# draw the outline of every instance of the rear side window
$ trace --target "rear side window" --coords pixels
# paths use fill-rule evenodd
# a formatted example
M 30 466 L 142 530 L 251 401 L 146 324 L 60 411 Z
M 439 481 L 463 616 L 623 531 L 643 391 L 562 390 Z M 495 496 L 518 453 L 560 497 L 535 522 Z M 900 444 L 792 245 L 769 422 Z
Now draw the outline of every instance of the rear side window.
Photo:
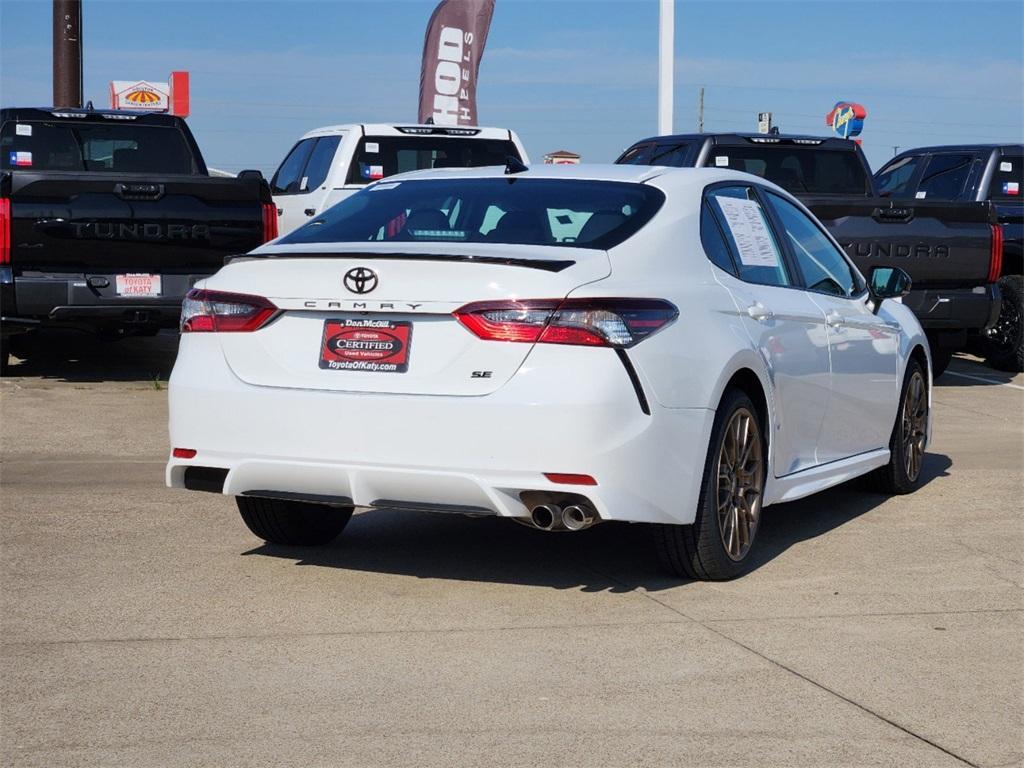
M 828 194 L 867 195 L 870 191 L 868 175 L 855 151 L 822 149 L 814 145 L 750 145 L 728 146 L 722 145 L 713 147 L 707 161 L 707 166 L 731 168 L 765 178 L 794 194 Z
M 971 170 L 973 155 L 966 153 L 940 154 L 932 155 L 917 187 L 915 197 L 942 200 L 956 200 L 960 198 Z
M 295 194 L 299 192 L 302 175 L 316 139 L 311 138 L 301 140 L 291 150 L 274 175 L 271 184 L 273 194 Z
M 505 165 L 508 156 L 521 157 L 512 140 L 467 138 L 469 137 L 425 136 L 365 137 L 359 142 L 347 180 L 347 184 L 365 184 L 400 173 L 437 168 L 460 168 Z
M 702 204 L 701 221 L 701 240 L 705 253 L 710 261 L 720 268 L 729 273 L 735 275 L 736 271 L 724 236 L 717 221 L 709 201 L 705 200 Z
M 8 121 L 0 134 L 0 170 L 16 169 L 49 171 L 172 174 L 194 175 L 199 173 L 192 151 L 183 133 L 175 127 L 135 124 L 128 122 L 97 123 L 32 121 L 20 123 Z
M 768 201 L 778 216 L 798 267 L 808 290 L 848 298 L 859 292 L 860 286 L 853 270 L 843 255 L 807 214 L 787 200 L 773 193 L 767 193 Z
M 913 184 L 917 172 L 925 160 L 925 156 L 911 156 L 899 159 L 884 167 L 875 178 L 878 192 L 882 197 L 913 197 L 915 191 Z
M 352 243 L 373 241 L 456 243 L 495 243 L 595 248 L 605 249 L 618 245 L 644 226 L 664 203 L 664 194 L 650 186 L 632 183 L 574 180 L 484 178 L 486 179 L 454 179 L 383 182 L 347 198 L 317 218 L 281 239 L 280 243 Z
M 616 160 L 616 164 L 648 165 L 653 145 L 649 144 L 639 144 L 628 149 Z
M 743 186 L 716 187 L 707 193 L 706 201 L 712 210 L 728 245 L 739 278 L 747 282 L 765 285 L 786 286 L 791 284 L 783 259 L 782 250 L 776 240 L 765 211 L 756 197 L 752 188 Z M 718 263 L 708 250 L 708 257 Z
M 1021 201 L 1024 197 L 1024 155 L 1004 155 L 998 158 L 989 188 L 989 198 L 996 200 L 1012 200 Z

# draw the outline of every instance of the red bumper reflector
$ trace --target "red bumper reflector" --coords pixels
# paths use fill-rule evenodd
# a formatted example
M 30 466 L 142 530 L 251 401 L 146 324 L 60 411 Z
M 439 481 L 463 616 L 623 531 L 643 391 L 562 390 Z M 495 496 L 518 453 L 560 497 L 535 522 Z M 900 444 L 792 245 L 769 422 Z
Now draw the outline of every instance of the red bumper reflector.
M 555 483 L 564 484 L 577 485 L 596 486 L 597 482 L 593 477 L 583 474 L 559 473 L 543 473 L 548 480 Z
M 189 459 L 194 458 L 197 454 L 197 449 L 177 448 L 173 448 L 172 454 L 174 458 L 185 459 Z

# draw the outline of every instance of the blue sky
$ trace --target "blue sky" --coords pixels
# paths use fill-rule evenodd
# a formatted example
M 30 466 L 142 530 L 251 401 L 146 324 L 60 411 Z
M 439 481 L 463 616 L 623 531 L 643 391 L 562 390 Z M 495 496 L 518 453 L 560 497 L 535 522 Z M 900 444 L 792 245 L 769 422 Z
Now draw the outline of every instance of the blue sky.
M 783 131 L 825 134 L 824 115 L 837 99 L 859 101 L 869 110 L 862 141 L 874 168 L 900 148 L 964 141 L 1021 141 L 1024 130 L 1024 4 L 1018 2 L 885 2 L 680 0 L 676 4 L 676 131 L 696 130 L 698 87 L 705 85 L 705 131 L 755 130 L 757 111 L 772 111 Z M 84 0 L 85 96 L 105 106 L 111 79 L 164 80 L 172 68 L 192 71 L 192 126 L 210 165 L 235 170 L 252 166 L 270 173 L 297 137 L 310 128 L 334 123 L 415 120 L 422 37 L 435 0 L 395 2 L 209 0 L 200 3 L 171 0 Z M 478 97 L 482 123 L 515 128 L 535 161 L 550 150 L 568 148 L 595 162 L 612 161 L 632 140 L 656 133 L 657 1 L 498 0 L 482 68 Z M 35 105 L 51 102 L 51 0 L 0 0 L 0 104 Z

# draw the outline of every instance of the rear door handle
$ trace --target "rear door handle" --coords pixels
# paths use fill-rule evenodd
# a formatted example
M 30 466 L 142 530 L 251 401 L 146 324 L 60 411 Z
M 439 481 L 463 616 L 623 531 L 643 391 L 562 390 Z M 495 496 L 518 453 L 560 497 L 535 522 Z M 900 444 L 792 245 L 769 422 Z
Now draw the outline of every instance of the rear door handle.
M 830 310 L 825 317 L 827 324 L 831 327 L 838 327 L 842 325 L 844 321 L 843 315 L 834 310 Z
M 753 319 L 759 321 L 764 321 L 774 317 L 774 313 L 759 302 L 756 302 L 747 307 L 746 312 Z

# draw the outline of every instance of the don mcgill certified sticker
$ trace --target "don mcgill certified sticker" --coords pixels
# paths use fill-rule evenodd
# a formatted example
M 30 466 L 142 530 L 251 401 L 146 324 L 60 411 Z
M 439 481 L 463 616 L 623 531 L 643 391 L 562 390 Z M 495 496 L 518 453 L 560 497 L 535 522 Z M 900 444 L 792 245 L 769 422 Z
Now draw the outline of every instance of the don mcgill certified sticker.
M 407 372 L 412 328 L 411 322 L 367 319 L 325 320 L 319 365 L 323 369 L 402 373 Z

